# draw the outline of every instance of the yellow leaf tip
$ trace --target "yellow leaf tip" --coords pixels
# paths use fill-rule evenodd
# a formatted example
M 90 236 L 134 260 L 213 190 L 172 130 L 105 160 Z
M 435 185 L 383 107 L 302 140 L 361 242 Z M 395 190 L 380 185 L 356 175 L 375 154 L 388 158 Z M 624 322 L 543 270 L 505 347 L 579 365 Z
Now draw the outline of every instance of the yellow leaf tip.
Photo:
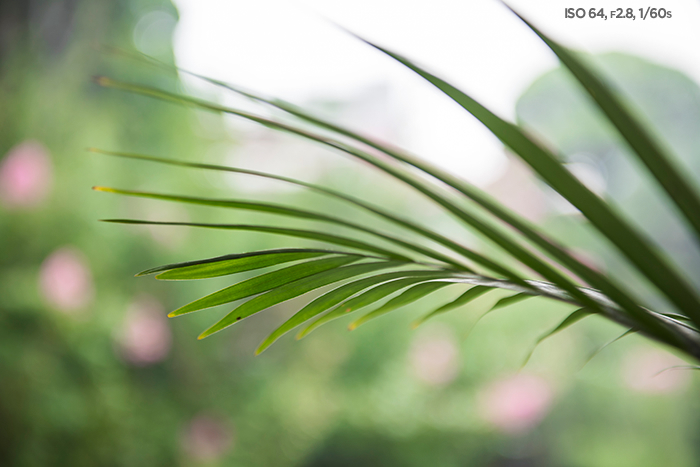
M 97 84 L 101 86 L 108 86 L 112 81 L 112 80 L 104 76 L 103 76 L 98 75 L 93 77 L 93 81 Z

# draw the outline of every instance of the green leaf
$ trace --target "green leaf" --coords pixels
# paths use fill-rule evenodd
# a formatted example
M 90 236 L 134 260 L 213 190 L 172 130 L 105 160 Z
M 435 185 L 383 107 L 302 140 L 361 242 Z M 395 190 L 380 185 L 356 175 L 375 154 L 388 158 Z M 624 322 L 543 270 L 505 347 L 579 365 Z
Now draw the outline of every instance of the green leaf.
M 438 315 L 452 310 L 465 305 L 488 291 L 493 289 L 492 287 L 482 286 L 476 286 L 471 288 L 454 300 L 440 307 L 415 321 L 414 320 L 413 327 L 415 328 L 425 322 L 425 321 Z
M 198 338 L 202 339 L 222 330 L 251 315 L 282 302 L 327 285 L 356 276 L 388 268 L 403 266 L 402 263 L 387 261 L 366 263 L 337 268 L 333 270 L 300 279 L 283 285 L 244 303 L 232 311 L 215 324 L 203 332 Z
M 449 282 L 430 281 L 432 282 L 421 283 L 412 287 L 393 298 L 383 305 L 369 313 L 356 320 L 350 324 L 349 329 L 353 330 L 359 326 L 371 320 L 381 316 L 403 306 L 410 304 L 448 285 L 454 285 Z
M 414 270 L 410 271 L 401 271 L 377 275 L 343 285 L 324 294 L 318 297 L 309 303 L 274 331 L 261 343 L 255 353 L 259 354 L 271 345 L 283 335 L 304 322 L 323 312 L 332 308 L 354 295 L 370 287 L 396 279 L 415 276 L 426 277 L 445 277 L 445 273 L 441 271 L 427 271 Z
M 576 310 L 570 314 L 558 325 L 538 338 L 535 344 L 527 356 L 522 366 L 524 367 L 529 361 L 537 346 L 546 339 L 563 330 L 574 324 L 582 319 L 596 313 L 584 308 Z
M 183 226 L 213 229 L 251 231 L 283 235 L 319 241 L 332 244 L 339 245 L 381 255 L 393 259 L 408 262 L 415 262 L 410 258 L 399 254 L 361 241 L 315 231 L 277 227 L 251 225 L 243 224 L 215 224 L 183 222 L 166 222 L 139 220 L 120 219 L 104 219 L 103 222 L 125 224 L 175 226 Z
M 578 81 L 604 114 L 617 129 L 639 159 L 663 188 L 694 230 L 696 237 L 700 240 L 700 199 L 693 184 L 683 172 L 690 173 L 686 167 L 682 169 L 676 166 L 676 161 L 653 135 L 632 112 L 617 91 L 601 77 L 595 70 L 569 50 L 548 37 L 515 11 L 510 9 L 543 40 Z
M 411 277 L 407 278 L 403 278 L 384 283 L 370 289 L 342 303 L 310 324 L 297 335 L 297 339 L 301 339 L 322 325 L 353 312 L 377 302 L 402 289 L 417 283 L 426 281 L 426 277 Z
M 492 311 L 509 306 L 513 304 L 518 303 L 526 299 L 534 297 L 533 295 L 524 293 L 519 293 L 514 295 L 503 298 L 497 301 L 489 311 Z
M 497 137 L 525 161 L 549 185 L 573 205 L 645 275 L 656 286 L 681 310 L 700 324 L 700 300 L 695 292 L 687 283 L 656 251 L 642 235 L 629 225 L 622 215 L 593 193 L 561 164 L 559 158 L 537 143 L 514 124 L 504 121 L 468 95 L 441 79 L 424 70 L 403 57 L 365 40 L 369 45 L 383 52 L 411 69 L 435 86 L 479 120 Z M 632 311 L 640 322 L 657 332 L 667 335 L 667 340 L 677 339 L 652 316 L 636 309 Z
M 355 197 L 317 185 L 291 178 L 255 171 L 225 166 L 188 162 L 179 160 L 129 153 L 104 150 L 89 148 L 93 152 L 121 157 L 148 161 L 178 166 L 244 174 L 259 177 L 276 180 L 295 185 L 304 187 L 343 201 L 372 213 L 398 225 L 413 231 L 468 258 L 480 257 L 483 264 L 499 273 L 503 267 L 475 252 L 438 233 L 361 200 Z
M 380 143 L 372 139 L 317 117 L 292 104 L 276 99 L 269 99 L 241 89 L 226 83 L 182 70 L 192 75 L 257 101 L 263 102 L 320 127 L 337 133 L 376 149 L 396 160 L 414 167 L 450 186 L 479 205 L 490 213 L 515 229 L 561 264 L 590 284 L 596 287 L 634 316 L 646 313 L 636 304 L 640 302 L 610 279 L 576 259 L 563 247 L 543 234 L 527 220 L 505 208 L 484 192 L 447 172 L 421 159 L 395 148 Z M 363 159 L 388 173 L 393 174 L 371 160 Z M 650 329 L 652 334 L 655 329 Z
M 98 186 L 92 188 L 97 191 L 106 192 L 138 197 L 216 207 L 250 210 L 260 212 L 329 223 L 349 228 L 375 236 L 404 248 L 443 262 L 461 270 L 472 271 L 448 257 L 432 250 L 417 245 L 346 220 L 309 211 L 266 203 L 252 202 L 240 200 L 227 200 L 161 194 L 157 193 L 118 189 Z
M 220 305 L 248 297 L 276 288 L 293 281 L 342 266 L 362 259 L 361 257 L 344 256 L 346 257 L 333 257 L 310 261 L 287 267 L 251 278 L 225 288 L 188 304 L 172 312 L 167 316 L 172 317 Z
M 327 250 L 301 249 L 277 249 L 238 254 L 233 254 L 199 260 L 169 264 L 149 269 L 136 274 L 137 277 L 158 273 L 157 279 L 178 280 L 198 279 L 216 277 L 268 267 L 279 264 L 333 254 L 349 254 Z
M 606 343 L 593 352 L 586 360 L 583 366 L 587 365 L 591 360 L 606 348 L 611 345 L 620 340 L 628 336 L 639 332 L 639 330 L 631 328 L 627 330 L 623 333 L 617 337 Z

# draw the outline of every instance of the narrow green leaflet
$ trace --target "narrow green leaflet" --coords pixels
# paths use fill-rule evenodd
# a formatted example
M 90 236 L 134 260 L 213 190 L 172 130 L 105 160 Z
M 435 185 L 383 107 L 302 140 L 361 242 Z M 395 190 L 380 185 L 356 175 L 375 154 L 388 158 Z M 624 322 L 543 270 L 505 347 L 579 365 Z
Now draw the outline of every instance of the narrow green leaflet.
M 482 286 L 474 286 L 452 301 L 444 305 L 416 320 L 412 325 L 415 328 L 422 324 L 427 320 L 441 314 L 463 306 L 487 292 L 494 289 L 492 287 Z
M 329 223 L 349 228 L 372 235 L 428 257 L 438 260 L 464 271 L 472 271 L 468 268 L 440 253 L 380 232 L 346 220 L 313 212 L 273 204 L 227 199 L 216 199 L 171 195 L 138 191 L 117 189 L 97 186 L 92 188 L 96 191 L 106 192 L 138 197 L 208 206 L 248 210 Z
M 611 345 L 620 340 L 626 337 L 639 332 L 639 329 L 629 329 L 617 337 L 606 343 L 593 352 L 586 360 L 583 366 L 587 365 L 591 360 L 606 348 Z
M 295 185 L 304 187 L 351 204 L 415 232 L 422 236 L 442 245 L 467 258 L 479 257 L 481 264 L 493 271 L 501 274 L 508 269 L 442 235 L 406 219 L 397 216 L 389 212 L 349 195 L 317 185 L 291 178 L 255 171 L 226 166 L 189 162 L 179 160 L 129 153 L 99 150 L 91 147 L 91 152 L 121 157 L 148 161 L 178 166 L 244 174 L 254 176 L 276 180 Z
M 527 294 L 523 293 L 520 293 L 499 299 L 491 308 L 484 313 L 476 320 L 475 325 L 479 323 L 483 318 L 495 310 L 503 308 L 520 302 L 529 298 L 535 297 L 536 295 Z
M 414 284 L 427 281 L 425 277 L 408 277 L 384 283 L 370 289 L 342 303 L 332 310 L 311 323 L 307 326 L 297 335 L 297 339 L 301 339 L 322 325 L 353 312 L 377 302 L 398 291 Z
M 538 338 L 533 347 L 526 357 L 522 366 L 524 367 L 529 361 L 537 346 L 546 339 L 563 330 L 574 324 L 584 318 L 593 314 L 593 312 L 585 308 L 581 308 L 576 310 L 569 315 L 558 325 Z
M 516 12 L 510 9 L 546 43 L 578 81 L 623 137 L 652 175 L 663 188 L 695 231 L 695 235 L 700 239 L 700 199 L 695 188 L 683 171 L 675 165 L 675 161 L 654 137 L 652 133 L 632 113 L 613 87 L 606 83 L 596 71 L 573 53 L 547 36 Z
M 352 239 L 310 230 L 242 224 L 215 224 L 183 222 L 169 222 L 123 219 L 103 219 L 102 221 L 111 223 L 145 225 L 180 226 L 240 231 L 250 231 L 283 235 L 299 238 L 309 239 L 356 249 L 363 251 L 378 254 L 393 259 L 408 262 L 416 262 L 405 256 L 367 243 Z
M 327 250 L 301 249 L 285 249 L 267 250 L 238 254 L 233 254 L 199 260 L 169 264 L 149 269 L 136 274 L 136 277 L 158 273 L 162 273 L 155 277 L 160 279 L 177 280 L 198 279 L 216 277 L 263 268 L 279 264 L 333 254 L 352 254 Z
M 373 286 L 396 279 L 415 276 L 435 278 L 448 277 L 444 271 L 432 271 L 410 270 L 382 274 L 366 278 L 343 285 L 324 294 L 318 297 L 312 301 L 290 318 L 273 332 L 261 343 L 255 353 L 259 354 L 267 348 L 283 335 L 304 322 L 325 311 L 330 309 L 359 292 Z
M 533 298 L 533 295 L 524 293 L 519 293 L 514 295 L 503 298 L 497 301 L 494 305 L 489 311 L 493 311 L 497 309 L 503 308 L 522 301 L 529 298 Z
M 186 305 L 172 312 L 168 316 L 173 317 L 227 303 L 255 295 L 281 286 L 290 282 L 322 272 L 338 268 L 347 264 L 358 261 L 363 258 L 350 256 L 348 257 L 333 257 L 309 261 L 284 268 L 257 276 L 225 288 Z
M 448 83 L 417 66 L 405 58 L 369 42 L 365 42 L 400 62 L 424 78 L 451 98 L 484 124 L 490 131 L 534 169 L 539 176 L 573 205 L 609 240 L 660 290 L 681 310 L 693 319 L 696 324 L 700 323 L 700 299 L 692 288 L 649 243 L 646 239 L 625 220 L 622 215 L 593 193 L 567 169 L 561 163 L 557 157 L 532 139 L 514 124 L 504 121 L 472 98 Z M 644 324 L 657 332 L 667 334 L 669 333 L 655 318 L 645 313 L 639 312 L 634 315 Z M 676 339 L 676 336 L 667 335 L 667 339 Z
M 448 285 L 453 285 L 453 283 L 447 282 L 432 281 L 416 285 L 403 292 L 399 295 L 393 298 L 383 305 L 351 323 L 348 329 L 353 330 L 371 320 L 375 319 L 396 309 L 414 302 Z
M 383 269 L 402 266 L 402 263 L 387 261 L 366 263 L 337 268 L 333 270 L 307 277 L 288 283 L 250 300 L 239 306 L 201 334 L 197 339 L 202 339 L 222 330 L 251 315 L 277 304 L 321 287 L 353 277 Z

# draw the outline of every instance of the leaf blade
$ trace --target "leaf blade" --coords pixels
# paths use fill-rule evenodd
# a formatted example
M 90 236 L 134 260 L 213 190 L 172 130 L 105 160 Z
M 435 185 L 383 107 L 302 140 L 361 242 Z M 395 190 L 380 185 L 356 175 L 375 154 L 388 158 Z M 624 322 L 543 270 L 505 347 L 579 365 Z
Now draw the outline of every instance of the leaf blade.
M 354 330 L 359 326 L 399 308 L 414 302 L 444 287 L 452 284 L 448 282 L 431 281 L 431 282 L 420 283 L 411 287 L 378 308 L 364 315 L 350 324 L 349 329 Z
M 302 278 L 296 281 L 285 284 L 264 294 L 245 302 L 199 335 L 198 339 L 203 339 L 228 327 L 245 318 L 274 305 L 329 284 L 374 271 L 403 265 L 401 263 L 388 261 L 366 263 L 341 267 L 322 273 L 318 273 L 312 276 Z
M 468 290 L 454 300 L 440 307 L 416 320 L 412 325 L 415 329 L 429 319 L 457 308 L 465 305 L 487 292 L 494 289 L 491 287 L 477 285 Z
M 212 307 L 249 297 L 281 286 L 293 281 L 318 273 L 338 268 L 344 265 L 360 260 L 360 257 L 332 257 L 323 259 L 309 261 L 256 276 L 220 290 L 194 301 L 171 312 L 168 316 L 174 317 Z

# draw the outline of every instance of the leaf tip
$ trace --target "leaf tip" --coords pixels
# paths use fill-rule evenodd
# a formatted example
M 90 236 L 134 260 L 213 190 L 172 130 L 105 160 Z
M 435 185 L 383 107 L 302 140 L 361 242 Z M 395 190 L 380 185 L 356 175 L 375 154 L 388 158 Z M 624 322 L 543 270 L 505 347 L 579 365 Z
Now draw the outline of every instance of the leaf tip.
M 94 76 L 93 77 L 93 82 L 94 82 L 99 85 L 104 87 L 108 86 L 112 83 L 111 79 L 104 76 L 98 75 Z

